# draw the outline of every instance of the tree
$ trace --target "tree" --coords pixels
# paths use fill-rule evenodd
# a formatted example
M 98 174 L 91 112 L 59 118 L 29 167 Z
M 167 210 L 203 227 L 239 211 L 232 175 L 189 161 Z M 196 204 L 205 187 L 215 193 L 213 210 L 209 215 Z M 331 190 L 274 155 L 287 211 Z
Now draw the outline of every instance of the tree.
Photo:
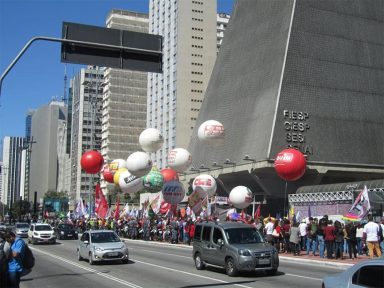
M 23 215 L 25 215 L 30 212 L 31 207 L 30 202 L 29 202 L 25 200 L 18 200 L 17 202 L 16 200 L 13 206 L 12 216 L 14 216 L 20 220 Z

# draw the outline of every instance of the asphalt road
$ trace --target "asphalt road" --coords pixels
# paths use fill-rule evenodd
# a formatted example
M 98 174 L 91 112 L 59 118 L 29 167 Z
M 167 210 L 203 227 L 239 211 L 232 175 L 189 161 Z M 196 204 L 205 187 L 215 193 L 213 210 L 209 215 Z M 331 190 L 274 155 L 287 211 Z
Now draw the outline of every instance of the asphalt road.
M 36 259 L 36 264 L 31 273 L 21 278 L 21 288 L 42 287 L 53 287 L 57 288 L 66 287 L 90 287 L 94 288 L 111 287 L 117 288 L 122 287 L 177 287 L 181 288 L 208 287 L 285 287 L 321 287 L 322 276 L 340 272 L 343 268 L 314 265 L 306 263 L 294 263 L 281 260 L 278 274 L 274 276 L 266 276 L 263 272 L 242 274 L 238 277 L 228 277 L 223 270 L 215 267 L 209 267 L 205 270 L 199 271 L 195 269 L 190 247 L 180 247 L 173 245 L 166 245 L 150 242 L 126 240 L 130 253 L 130 264 L 111 263 L 92 265 L 85 261 L 78 261 L 76 255 L 77 240 L 61 240 L 55 245 L 30 245 Z

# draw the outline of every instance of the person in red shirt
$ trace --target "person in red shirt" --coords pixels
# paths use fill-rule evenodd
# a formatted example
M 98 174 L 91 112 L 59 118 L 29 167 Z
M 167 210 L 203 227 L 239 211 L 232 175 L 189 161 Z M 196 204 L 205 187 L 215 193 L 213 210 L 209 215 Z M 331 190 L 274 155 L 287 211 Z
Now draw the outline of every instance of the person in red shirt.
M 195 231 L 195 225 L 193 221 L 191 220 L 190 219 L 189 228 L 189 234 L 188 245 L 190 245 L 192 239 L 193 239 Z
M 326 247 L 327 253 L 327 257 L 328 259 L 332 259 L 333 257 L 333 252 L 335 237 L 335 228 L 333 225 L 333 223 L 331 219 L 330 221 L 329 219 L 328 224 L 324 229 L 324 236 Z

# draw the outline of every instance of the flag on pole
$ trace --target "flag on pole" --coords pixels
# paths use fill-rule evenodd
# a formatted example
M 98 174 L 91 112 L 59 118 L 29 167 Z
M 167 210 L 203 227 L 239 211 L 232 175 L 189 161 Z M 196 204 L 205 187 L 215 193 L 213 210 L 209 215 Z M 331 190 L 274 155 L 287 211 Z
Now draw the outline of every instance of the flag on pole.
M 75 213 L 77 217 L 77 218 L 81 218 L 82 217 L 86 214 L 83 201 L 81 198 L 78 202 L 75 212 Z
M 99 204 L 98 208 L 98 212 L 97 213 L 100 218 L 106 219 L 106 218 L 108 211 L 108 204 L 105 198 L 106 197 L 102 197 Z
M 349 213 L 356 213 L 359 218 L 362 219 L 367 215 L 371 208 L 368 194 L 368 190 L 366 186 L 364 186 L 364 188 L 359 194 L 351 208 L 350 207 Z
M 117 197 L 117 201 L 115 205 L 115 208 L 114 215 L 113 215 L 115 220 L 119 219 L 120 215 L 120 211 L 119 206 L 120 206 L 119 197 Z
M 102 198 L 106 198 L 105 197 L 101 189 L 100 184 L 101 183 L 97 183 L 95 189 L 95 213 L 98 214 L 99 208 L 101 201 Z
M 260 206 L 262 204 L 259 204 L 257 209 L 256 210 L 254 214 L 254 219 L 258 219 L 261 215 Z

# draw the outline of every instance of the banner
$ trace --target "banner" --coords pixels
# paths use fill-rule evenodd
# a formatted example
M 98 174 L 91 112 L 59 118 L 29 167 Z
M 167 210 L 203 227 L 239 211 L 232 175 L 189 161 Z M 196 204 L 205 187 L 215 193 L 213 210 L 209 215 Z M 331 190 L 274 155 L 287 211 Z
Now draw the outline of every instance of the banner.
M 351 217 L 353 214 L 357 215 L 360 220 L 364 218 L 367 215 L 371 208 L 368 193 L 367 187 L 365 185 L 364 188 L 359 194 L 349 211 L 349 215 L 347 216 Z

